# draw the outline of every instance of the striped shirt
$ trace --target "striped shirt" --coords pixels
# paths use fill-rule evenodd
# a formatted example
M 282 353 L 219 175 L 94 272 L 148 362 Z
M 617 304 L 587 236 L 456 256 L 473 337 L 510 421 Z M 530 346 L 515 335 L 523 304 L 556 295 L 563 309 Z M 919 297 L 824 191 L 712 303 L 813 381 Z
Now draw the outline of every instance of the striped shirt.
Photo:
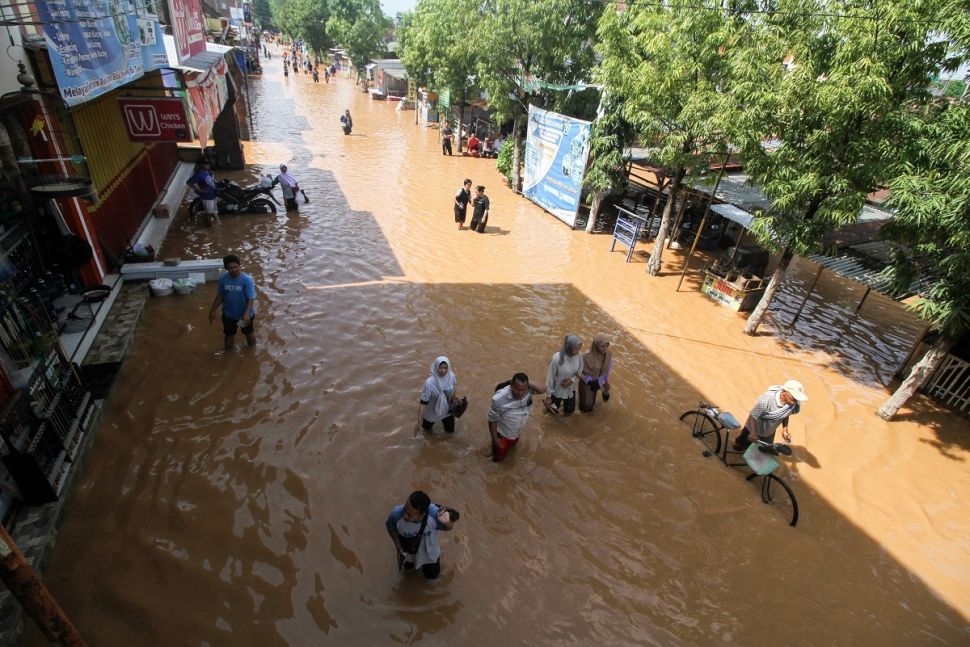
M 762 438 L 773 437 L 778 426 L 791 415 L 796 414 L 800 411 L 800 403 L 796 401 L 793 405 L 783 404 L 780 399 L 783 389 L 779 384 L 771 387 L 759 397 L 749 415 L 747 426 L 750 432 Z

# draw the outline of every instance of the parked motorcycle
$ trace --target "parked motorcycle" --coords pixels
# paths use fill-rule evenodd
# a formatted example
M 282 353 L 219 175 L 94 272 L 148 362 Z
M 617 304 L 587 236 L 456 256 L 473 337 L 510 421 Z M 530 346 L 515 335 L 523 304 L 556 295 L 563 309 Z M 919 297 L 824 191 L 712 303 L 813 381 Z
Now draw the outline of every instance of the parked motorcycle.
M 273 195 L 271 187 L 264 187 L 257 184 L 243 187 L 236 182 L 229 180 L 219 180 L 216 184 L 218 197 L 217 201 L 219 214 L 240 214 L 244 213 L 259 214 L 271 213 L 275 215 L 277 211 L 276 205 L 280 204 Z M 202 199 L 197 197 L 189 204 L 189 216 L 196 217 L 204 214 L 204 207 Z

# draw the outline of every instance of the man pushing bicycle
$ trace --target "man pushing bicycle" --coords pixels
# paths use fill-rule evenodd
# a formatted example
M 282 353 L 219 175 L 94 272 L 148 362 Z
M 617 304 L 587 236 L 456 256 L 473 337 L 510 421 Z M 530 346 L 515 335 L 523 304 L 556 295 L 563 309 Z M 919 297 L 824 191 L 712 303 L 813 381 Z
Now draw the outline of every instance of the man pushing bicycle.
M 773 385 L 759 397 L 750 413 L 742 430 L 732 446 L 737 451 L 744 451 L 755 439 L 767 443 L 773 443 L 778 426 L 782 426 L 782 435 L 785 442 L 790 443 L 791 437 L 788 431 L 789 417 L 800 412 L 800 403 L 809 400 L 803 385 L 795 380 L 788 380 L 782 385 Z M 756 437 L 751 439 L 752 434 Z

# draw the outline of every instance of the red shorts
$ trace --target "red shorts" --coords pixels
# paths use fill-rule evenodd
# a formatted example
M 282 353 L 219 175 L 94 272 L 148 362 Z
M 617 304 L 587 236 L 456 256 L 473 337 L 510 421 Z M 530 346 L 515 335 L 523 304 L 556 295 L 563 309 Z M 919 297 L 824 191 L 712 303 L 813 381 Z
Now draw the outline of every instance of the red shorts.
M 499 462 L 505 459 L 511 448 L 518 442 L 518 438 L 512 439 L 497 435 L 498 440 L 497 444 L 493 443 L 492 447 L 493 457 L 493 462 Z

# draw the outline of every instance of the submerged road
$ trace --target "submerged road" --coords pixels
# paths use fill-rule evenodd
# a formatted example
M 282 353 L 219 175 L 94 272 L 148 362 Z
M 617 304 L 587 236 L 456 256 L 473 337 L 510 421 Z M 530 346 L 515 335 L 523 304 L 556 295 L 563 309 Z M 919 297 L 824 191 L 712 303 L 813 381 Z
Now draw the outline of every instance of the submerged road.
M 297 214 L 226 216 L 210 231 L 179 216 L 162 256 L 215 257 L 236 252 L 258 286 L 257 346 L 223 355 L 221 331 L 206 321 L 214 285 L 192 296 L 152 299 L 118 381 L 46 576 L 56 596 L 92 645 L 429 645 L 854 644 L 903 645 L 967 643 L 970 602 L 970 483 L 965 425 L 925 404 L 890 426 L 871 415 L 920 326 L 891 301 L 871 296 L 859 317 L 850 317 L 859 295 L 833 280 L 819 288 L 794 332 L 742 337 L 743 319 L 698 294 L 696 277 L 674 293 L 682 257 L 670 251 L 662 278 L 608 251 L 610 238 L 575 232 L 505 188 L 492 161 L 441 157 L 435 130 L 414 125 L 414 114 L 368 98 L 345 77 L 314 85 L 305 74 L 283 79 L 276 56 L 254 89 L 255 141 L 248 144 L 249 180 L 286 162 L 311 199 Z M 742 418 L 764 388 L 794 378 L 803 382 L 811 399 L 791 424 L 796 456 L 784 469 L 803 506 L 798 528 L 789 528 L 741 475 L 708 458 L 676 419 L 699 400 L 715 401 Z M 570 331 L 588 343 L 596 332 L 612 336 L 615 398 L 591 414 L 557 421 L 536 408 L 518 446 L 503 465 L 489 462 L 485 412 L 494 385 L 521 370 L 543 381 L 549 359 Z M 442 534 L 442 578 L 400 577 L 383 523 L 389 510 L 416 487 L 463 513 L 453 532 Z M 453 436 L 412 436 L 420 389 L 437 355 L 449 356 L 470 406 Z M 465 177 L 486 185 L 493 211 L 486 235 L 455 231 L 450 199 Z M 785 294 L 802 295 L 813 269 L 795 264 Z M 352 137 L 340 133 L 337 116 L 349 107 L 356 123 Z

